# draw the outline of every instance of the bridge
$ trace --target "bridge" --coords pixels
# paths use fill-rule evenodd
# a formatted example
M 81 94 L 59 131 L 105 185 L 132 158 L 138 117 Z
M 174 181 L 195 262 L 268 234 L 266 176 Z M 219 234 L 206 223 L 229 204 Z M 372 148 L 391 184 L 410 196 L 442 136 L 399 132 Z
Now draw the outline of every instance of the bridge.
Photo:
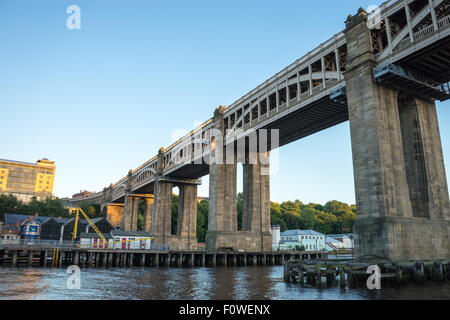
M 249 252 L 267 252 L 272 250 L 270 225 L 270 152 L 289 143 L 346 121 L 350 122 L 357 211 L 355 247 L 357 258 L 379 257 L 390 260 L 450 258 L 450 204 L 435 102 L 450 99 L 450 5 L 448 0 L 392 0 L 382 4 L 379 10 L 369 13 L 360 9 L 357 14 L 348 16 L 344 30 L 288 66 L 229 106 L 216 108 L 213 117 L 167 148 L 161 148 L 155 156 L 115 183 L 88 197 L 67 200 L 75 204 L 102 204 L 110 221 L 126 230 L 136 230 L 139 198 L 147 201 L 143 228 L 155 235 L 155 242 L 196 248 L 197 187 L 201 177 L 209 174 L 209 209 L 206 245 L 209 250 L 231 247 Z M 242 231 L 237 229 L 236 194 L 237 162 L 243 164 L 244 206 Z M 172 189 L 179 186 L 180 198 L 176 236 L 171 234 L 171 211 Z

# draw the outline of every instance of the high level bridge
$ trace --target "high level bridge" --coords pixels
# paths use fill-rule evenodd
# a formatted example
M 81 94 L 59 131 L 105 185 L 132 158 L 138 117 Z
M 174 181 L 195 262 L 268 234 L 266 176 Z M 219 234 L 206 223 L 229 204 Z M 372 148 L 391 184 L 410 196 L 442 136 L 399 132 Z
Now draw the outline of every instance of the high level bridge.
M 207 248 L 231 247 L 251 252 L 271 251 L 270 218 L 270 200 L 269 151 L 348 120 L 350 124 L 358 218 L 355 227 L 357 256 L 361 258 L 371 256 L 393 259 L 427 259 L 450 258 L 450 204 L 435 104 L 436 100 L 444 101 L 450 97 L 450 5 L 448 0 L 391 0 L 381 5 L 380 9 L 368 14 L 362 10 L 347 19 L 345 29 L 284 69 L 229 106 L 216 108 L 213 117 L 175 143 L 168 147 L 115 183 L 92 196 L 68 200 L 75 205 L 94 203 L 108 206 L 109 220 L 129 231 L 137 228 L 137 200 L 146 199 L 145 229 L 156 235 L 155 242 L 196 248 L 196 215 L 198 179 L 209 173 L 210 186 Z M 243 230 L 237 231 L 236 196 L 236 160 L 243 160 L 244 201 Z M 245 140 L 245 157 L 225 152 L 221 142 L 236 149 L 242 137 L 249 137 L 262 129 L 273 129 L 269 137 L 259 134 L 257 141 L 268 141 L 266 147 L 252 148 L 252 144 Z M 180 200 L 177 236 L 171 236 L 171 197 L 174 185 L 180 188 Z

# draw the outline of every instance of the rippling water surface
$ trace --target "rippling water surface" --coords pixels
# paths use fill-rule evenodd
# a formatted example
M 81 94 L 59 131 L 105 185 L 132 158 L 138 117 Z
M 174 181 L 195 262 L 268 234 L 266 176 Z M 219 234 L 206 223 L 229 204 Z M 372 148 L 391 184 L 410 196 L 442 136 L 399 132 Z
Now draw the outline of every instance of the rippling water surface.
M 67 289 L 66 283 L 69 276 L 65 269 L 13 268 L 0 268 L 0 299 L 138 299 L 173 299 L 202 300 L 215 299 L 252 300 L 275 299 L 287 300 L 360 299 L 450 299 L 450 282 L 438 283 L 430 282 L 424 285 L 411 284 L 398 288 L 394 287 L 384 288 L 379 291 L 370 291 L 366 289 L 360 289 L 340 288 L 338 282 L 328 287 L 324 284 L 320 289 L 308 285 L 288 284 L 283 281 L 283 267 L 278 265 L 273 267 L 212 268 L 145 268 L 81 269 L 81 290 L 71 290 Z

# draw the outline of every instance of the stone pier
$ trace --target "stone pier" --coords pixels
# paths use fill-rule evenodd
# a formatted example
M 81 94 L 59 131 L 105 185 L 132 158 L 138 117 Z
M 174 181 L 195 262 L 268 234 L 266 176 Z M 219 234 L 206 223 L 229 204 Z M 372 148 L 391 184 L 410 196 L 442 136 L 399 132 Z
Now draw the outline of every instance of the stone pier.
M 272 238 L 270 232 L 270 192 L 269 159 L 268 153 L 250 153 L 246 155 L 243 167 L 244 177 L 244 188 L 243 193 L 244 199 L 243 230 L 238 232 L 236 203 L 237 189 L 237 167 L 238 155 L 227 152 L 223 146 L 223 135 L 224 130 L 223 117 L 223 108 L 219 108 L 214 112 L 213 125 L 215 131 L 214 142 L 211 152 L 211 158 L 209 168 L 209 203 L 208 232 L 206 238 L 207 250 L 211 251 L 223 248 L 232 248 L 236 250 L 259 252 L 272 251 Z
M 197 225 L 197 185 L 192 185 L 184 184 L 179 186 L 179 208 L 177 226 L 177 236 L 178 242 L 181 248 L 192 250 L 197 250 L 197 239 L 196 235 Z
M 376 62 L 370 41 L 370 31 L 367 26 L 367 15 L 361 11 L 357 16 L 349 17 L 346 26 L 345 34 L 347 41 L 348 61 L 347 70 L 345 74 L 352 146 L 357 209 L 357 220 L 354 228 L 356 235 L 355 244 L 357 259 L 376 257 L 392 260 L 429 259 L 444 259 L 450 257 L 450 205 L 439 130 L 434 102 L 404 88 L 394 88 L 382 86 L 375 79 L 373 73 Z

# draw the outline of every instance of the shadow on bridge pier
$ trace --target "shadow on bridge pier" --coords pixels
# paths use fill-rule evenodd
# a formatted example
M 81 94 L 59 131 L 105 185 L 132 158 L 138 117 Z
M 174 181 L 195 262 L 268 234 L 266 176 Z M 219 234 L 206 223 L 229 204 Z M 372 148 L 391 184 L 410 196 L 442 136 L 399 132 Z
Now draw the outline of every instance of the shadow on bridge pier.
M 187 251 L 167 251 L 133 250 L 95 249 L 48 249 L 32 250 L 24 248 L 20 249 L 0 249 L 0 266 L 25 267 L 67 267 L 73 265 L 84 267 L 156 267 L 227 267 L 266 266 L 283 265 L 286 261 L 297 260 L 327 260 L 327 252 L 225 252 Z

